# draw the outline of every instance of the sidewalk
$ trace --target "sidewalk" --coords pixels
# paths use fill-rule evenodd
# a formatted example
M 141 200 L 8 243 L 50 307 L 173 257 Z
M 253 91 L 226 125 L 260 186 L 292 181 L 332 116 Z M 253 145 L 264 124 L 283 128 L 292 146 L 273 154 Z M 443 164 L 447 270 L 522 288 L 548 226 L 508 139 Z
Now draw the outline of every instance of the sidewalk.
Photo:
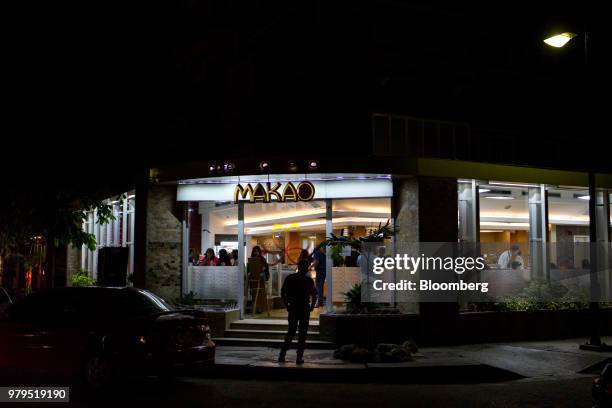
M 581 350 L 577 347 L 585 339 L 568 339 L 536 342 L 502 343 L 425 348 L 414 355 L 414 361 L 402 363 L 355 363 L 334 359 L 332 350 L 307 350 L 304 356 L 306 363 L 300 366 L 295 364 L 295 350 L 290 350 L 287 356 L 287 363 L 277 363 L 278 349 L 261 347 L 218 347 L 215 366 L 196 371 L 193 375 L 210 377 L 277 380 L 374 383 L 460 383 L 495 382 L 526 378 L 549 378 L 554 376 L 565 377 L 584 377 L 597 372 L 605 361 L 612 360 L 612 353 L 602 353 Z M 606 343 L 612 343 L 612 338 L 606 338 Z

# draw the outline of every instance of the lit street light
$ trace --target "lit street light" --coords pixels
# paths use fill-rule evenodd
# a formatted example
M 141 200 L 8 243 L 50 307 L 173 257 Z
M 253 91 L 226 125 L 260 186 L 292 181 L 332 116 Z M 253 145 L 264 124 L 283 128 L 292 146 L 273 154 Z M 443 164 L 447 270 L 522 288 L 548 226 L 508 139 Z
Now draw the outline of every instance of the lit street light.
M 566 45 L 572 38 L 576 37 L 576 34 L 569 32 L 565 32 L 563 33 L 557 34 L 543 40 L 546 44 L 553 47 L 560 48 Z
M 600 325 L 599 297 L 600 293 L 597 271 L 597 266 L 598 260 L 596 248 L 598 237 L 597 238 L 596 201 L 597 191 L 595 181 L 595 175 L 592 169 L 589 173 L 589 222 L 590 244 L 590 282 L 591 298 L 590 306 L 592 318 L 590 340 L 585 344 L 580 345 L 581 349 L 596 351 L 612 351 L 612 346 L 607 345 L 601 341 L 599 324 Z M 543 40 L 548 45 L 557 48 L 563 47 L 573 38 L 578 35 L 570 32 L 564 32 L 559 34 L 554 35 Z M 584 59 L 585 67 L 588 67 L 589 38 L 585 27 L 583 35 L 584 41 Z M 588 198 L 579 197 L 583 200 Z

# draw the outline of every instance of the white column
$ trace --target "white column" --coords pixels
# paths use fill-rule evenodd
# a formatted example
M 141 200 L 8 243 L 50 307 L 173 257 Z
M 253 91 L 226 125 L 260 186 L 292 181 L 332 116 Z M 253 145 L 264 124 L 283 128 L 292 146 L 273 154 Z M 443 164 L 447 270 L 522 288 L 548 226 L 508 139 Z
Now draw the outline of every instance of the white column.
M 132 201 L 133 204 L 132 209 L 128 210 L 131 212 L 130 221 L 130 234 L 126 237 L 130 243 L 130 262 L 129 269 L 130 273 L 134 273 L 134 259 L 135 237 L 135 218 L 136 214 L 135 207 L 135 197 Z
M 96 247 L 93 252 L 92 261 L 92 278 L 97 280 L 98 266 L 98 250 L 100 243 L 101 238 L 100 235 L 100 226 L 98 222 L 97 210 L 94 210 L 92 228 L 94 235 L 96 239 Z
M 462 242 L 475 243 L 479 241 L 479 237 L 478 230 L 479 230 L 477 208 L 477 188 L 475 180 L 472 180 L 468 183 L 458 183 L 459 197 L 458 205 L 459 209 L 459 229 L 460 239 Z
M 127 238 L 128 217 L 128 213 L 129 209 L 128 205 L 129 199 L 126 197 L 128 197 L 128 193 L 126 193 L 124 199 L 122 203 L 122 225 L 121 244 L 124 248 L 125 247 L 127 246 L 128 236 Z
M 327 247 L 325 252 L 326 256 L 326 280 L 327 284 L 326 299 L 326 310 L 329 314 L 333 312 L 333 286 L 332 267 L 333 267 L 331 255 L 331 248 Z M 333 214 L 333 204 L 332 199 L 326 199 L 326 223 L 325 234 L 326 238 L 331 238 L 331 234 L 333 233 L 333 226 L 332 222 Z
M 182 220 L 182 240 L 183 244 L 182 249 L 183 249 L 182 254 L 182 294 L 188 293 L 191 289 L 188 284 L 188 277 L 189 255 L 189 227 L 186 220 Z
M 208 248 L 214 247 L 214 242 L 211 242 L 213 237 L 210 231 L 210 212 L 213 207 L 214 209 L 215 203 L 213 202 L 199 202 L 199 213 L 201 216 L 201 249 L 200 253 L 204 254 Z
M 597 267 L 597 271 L 601 278 L 599 282 L 601 286 L 601 295 L 603 300 L 609 300 L 611 297 L 611 283 L 609 257 L 609 222 L 610 218 L 609 211 L 610 210 L 607 191 L 602 189 L 597 189 L 595 205 L 597 243 L 592 245 L 596 245 L 597 259 L 595 260 Z
M 113 222 L 113 246 L 121 246 L 119 245 L 120 239 L 120 222 L 119 218 L 120 214 L 122 217 L 122 212 L 120 204 L 116 203 L 113 207 L 114 215 L 115 215 L 115 219 Z
M 95 249 L 94 251 L 87 249 L 88 253 L 87 259 L 88 261 L 87 267 L 88 273 L 89 276 L 93 278 L 94 277 L 93 273 L 94 273 L 94 265 L 93 261 Z M 89 216 L 88 233 L 93 234 L 94 234 L 94 227 L 95 219 L 94 212 L 90 212 Z
M 546 278 L 546 236 L 546 225 L 545 202 L 545 186 L 542 184 L 536 187 L 528 187 L 529 222 L 530 265 L 532 278 Z
M 238 231 L 238 260 L 237 273 L 239 277 L 238 304 L 240 311 L 240 319 L 244 319 L 245 293 L 245 285 L 244 268 L 246 264 L 245 251 L 244 217 L 244 202 L 239 202 L 237 206 L 238 214 L 238 223 L 237 227 Z

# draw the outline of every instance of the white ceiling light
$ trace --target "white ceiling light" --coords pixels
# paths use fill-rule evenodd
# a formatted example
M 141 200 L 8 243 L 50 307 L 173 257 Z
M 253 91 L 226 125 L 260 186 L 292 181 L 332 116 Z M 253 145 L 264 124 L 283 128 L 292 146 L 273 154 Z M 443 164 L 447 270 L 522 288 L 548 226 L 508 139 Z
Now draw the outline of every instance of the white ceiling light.
M 536 184 L 522 183 L 510 182 L 490 181 L 489 181 L 488 185 L 494 185 L 510 187 L 526 187 L 524 188 L 531 187 L 538 187 L 538 185 Z
M 483 197 L 487 199 L 500 200 L 514 200 L 514 197 L 510 196 L 486 196 L 488 197 Z

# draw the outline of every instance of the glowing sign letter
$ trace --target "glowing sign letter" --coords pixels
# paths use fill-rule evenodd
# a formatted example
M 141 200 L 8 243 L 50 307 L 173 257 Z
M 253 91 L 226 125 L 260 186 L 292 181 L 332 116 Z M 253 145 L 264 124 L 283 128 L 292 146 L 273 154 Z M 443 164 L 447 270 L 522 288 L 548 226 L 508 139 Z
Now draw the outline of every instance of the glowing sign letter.
M 247 199 L 250 194 L 251 198 L 253 194 L 253 189 L 251 185 L 252 184 L 247 184 L 247 188 L 243 188 L 241 184 L 237 184 L 234 193 L 234 203 L 238 203 L 240 199 L 239 196 L 242 196 L 242 199 Z

